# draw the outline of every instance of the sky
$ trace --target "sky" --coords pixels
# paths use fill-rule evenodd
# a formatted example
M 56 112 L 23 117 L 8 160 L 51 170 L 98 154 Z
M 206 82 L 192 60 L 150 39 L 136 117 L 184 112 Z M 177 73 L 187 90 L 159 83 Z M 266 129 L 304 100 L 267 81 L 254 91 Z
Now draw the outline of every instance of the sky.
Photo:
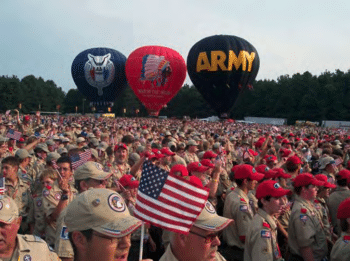
M 160 45 L 174 49 L 180 53 L 186 61 L 189 50 L 197 42 L 206 37 L 219 34 L 235 35 L 249 41 L 257 50 L 260 60 L 260 68 L 256 79 L 276 79 L 282 75 L 300 73 L 308 71 L 315 75 L 319 75 L 327 70 L 333 72 L 337 69 L 347 72 L 350 68 L 350 1 L 303 0 L 275 1 L 247 0 L 243 1 L 221 0 L 212 1 L 206 0 L 182 0 L 170 1 L 150 0 L 146 1 L 136 0 L 62 0 L 58 1 L 20 0 L 1 0 L 0 17 L 0 75 L 16 76 L 21 79 L 29 74 L 48 80 L 52 80 L 65 91 L 76 87 L 71 76 L 71 66 L 74 59 L 79 53 L 87 49 L 97 47 L 105 47 L 117 50 L 127 57 L 134 50 L 145 45 Z M 188 75 L 185 82 L 191 84 Z

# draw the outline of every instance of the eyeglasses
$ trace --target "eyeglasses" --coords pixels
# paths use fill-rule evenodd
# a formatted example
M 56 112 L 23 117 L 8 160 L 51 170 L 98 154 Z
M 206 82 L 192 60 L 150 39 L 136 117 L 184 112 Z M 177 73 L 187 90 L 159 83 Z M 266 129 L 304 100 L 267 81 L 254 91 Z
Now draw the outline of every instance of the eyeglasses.
M 205 243 L 212 243 L 217 237 L 220 238 L 222 234 L 222 231 L 219 232 L 214 234 L 210 234 L 206 236 L 202 235 L 192 231 L 190 231 L 190 233 L 194 234 L 200 237 L 205 239 Z

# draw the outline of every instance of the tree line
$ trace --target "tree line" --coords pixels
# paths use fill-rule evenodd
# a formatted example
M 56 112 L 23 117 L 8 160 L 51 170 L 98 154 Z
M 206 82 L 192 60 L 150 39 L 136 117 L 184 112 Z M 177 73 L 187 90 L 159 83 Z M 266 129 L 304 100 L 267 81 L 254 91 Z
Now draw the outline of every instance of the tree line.
M 309 72 L 299 73 L 292 75 L 282 75 L 276 80 L 261 80 L 255 81 L 253 91 L 245 90 L 240 94 L 232 108 L 230 114 L 230 118 L 241 119 L 246 116 L 267 117 L 286 118 L 291 125 L 297 120 L 319 121 L 326 120 L 350 120 L 350 70 L 345 73 L 337 69 L 334 73 L 327 71 L 319 75 L 313 75 Z M 22 113 L 29 113 L 37 111 L 45 111 L 65 113 L 92 113 L 88 100 L 76 89 L 70 89 L 67 93 L 53 81 L 30 75 L 25 77 L 21 80 L 15 76 L 0 76 L 0 113 L 10 109 L 20 108 Z M 185 84 L 177 94 L 159 114 L 171 117 L 189 116 L 193 118 L 203 118 L 217 114 L 205 101 L 195 87 Z M 147 116 L 147 111 L 135 95 L 130 87 L 127 87 L 116 100 L 111 110 L 117 116 Z

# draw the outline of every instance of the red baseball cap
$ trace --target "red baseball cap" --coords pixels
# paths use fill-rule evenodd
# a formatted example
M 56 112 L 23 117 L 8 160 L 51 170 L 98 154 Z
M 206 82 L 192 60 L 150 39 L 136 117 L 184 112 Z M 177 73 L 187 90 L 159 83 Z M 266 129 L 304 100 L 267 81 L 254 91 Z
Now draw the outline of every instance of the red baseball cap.
M 200 163 L 205 166 L 210 168 L 214 168 L 216 166 L 209 160 L 211 159 L 202 159 Z
M 187 168 L 188 172 L 198 172 L 202 173 L 208 170 L 209 168 L 207 167 L 202 165 L 201 163 L 197 162 L 193 162 L 189 164 L 188 164 Z
M 271 179 L 275 177 L 274 172 L 272 172 L 272 171 L 268 166 L 264 164 L 261 164 L 256 167 L 255 168 L 257 172 L 264 174 L 264 179 Z
M 237 165 L 240 166 L 236 168 L 234 172 L 234 179 L 245 179 L 250 178 L 251 180 L 255 180 L 259 181 L 264 178 L 264 174 L 260 173 L 257 172 L 254 167 L 248 164 L 243 164 L 241 165 Z
M 346 198 L 348 199 L 343 200 L 340 204 L 338 208 L 337 215 L 337 219 L 345 219 L 350 217 L 350 198 Z
M 139 181 L 136 180 L 133 176 L 129 174 L 126 174 L 122 176 L 119 180 L 120 183 L 123 187 L 128 188 L 137 188 L 139 185 Z
M 128 150 L 127 146 L 123 143 L 118 143 L 116 146 L 115 144 L 114 151 L 117 151 L 119 149 L 123 149 Z
M 327 176 L 323 174 L 319 174 L 315 175 L 315 178 L 320 181 L 324 183 L 323 186 L 323 187 L 328 188 L 336 188 L 336 185 L 333 184 L 328 182 Z
M 288 134 L 290 135 L 288 136 L 294 137 L 295 136 L 292 132 Z
M 24 116 L 24 121 L 29 121 L 30 120 L 30 116 L 29 115 L 25 115 L 27 116 Z
M 291 162 L 296 165 L 297 164 L 301 164 L 302 162 L 298 156 L 292 156 L 288 158 L 287 161 L 287 162 Z
M 278 159 L 277 158 L 277 157 L 273 155 L 267 155 L 263 158 L 269 163 L 269 162 L 273 162 Z
M 283 139 L 282 144 L 290 144 L 290 141 L 287 139 Z
M 285 172 L 282 168 L 275 168 L 271 170 L 276 174 L 274 174 L 275 178 L 277 178 L 281 177 L 286 179 L 291 178 L 291 175 L 290 175 L 286 173 Z
M 292 151 L 288 149 L 281 149 L 279 150 L 283 153 L 281 153 L 281 157 L 288 157 Z
M 263 141 L 259 140 L 261 141 L 257 141 L 255 144 L 254 142 L 254 145 L 256 148 L 261 148 L 263 144 Z
M 190 183 L 195 186 L 198 187 L 203 188 L 203 185 L 201 181 L 198 177 L 194 176 L 188 176 L 187 179 L 189 182 Z
M 253 151 L 255 150 L 249 149 L 248 148 L 248 152 L 253 156 L 256 156 L 260 153 Z
M 162 152 L 158 150 L 154 150 L 156 151 L 154 152 L 157 159 L 161 159 L 161 158 L 165 157 L 165 155 L 161 153 Z
M 175 164 L 177 165 L 174 165 L 171 169 L 169 174 L 173 174 L 172 175 L 176 172 L 180 172 L 182 177 L 187 176 L 188 176 L 188 172 L 187 168 L 183 165 L 179 164 Z
M 269 196 L 277 198 L 279 198 L 286 195 L 291 195 L 292 193 L 292 191 L 291 190 L 283 189 L 278 182 L 277 182 L 273 180 L 266 180 L 259 184 L 256 190 L 256 195 L 255 195 L 257 199 L 261 199 L 266 197 Z
M 281 140 L 282 139 L 283 141 L 283 137 L 281 135 L 277 135 L 276 138 L 276 139 Z
M 215 158 L 219 155 L 211 151 L 206 151 L 203 155 L 202 159 L 208 159 Z
M 312 174 L 308 173 L 302 173 L 304 174 L 300 174 L 295 178 L 293 180 L 293 186 L 296 187 L 303 187 L 311 184 L 317 186 L 322 186 L 323 184 L 324 183 L 320 181 L 315 178 Z
M 342 179 L 350 179 L 350 171 L 346 169 L 343 169 L 337 173 L 337 177 L 338 176 Z
M 165 155 L 169 156 L 173 156 L 176 154 L 170 150 L 168 149 L 170 148 L 165 147 L 161 149 L 160 152 Z
M 18 141 L 18 143 L 24 143 L 25 142 L 24 138 L 21 137 Z
M 147 151 L 145 151 L 142 156 L 147 157 L 145 158 L 151 159 L 156 158 L 156 157 L 155 153 Z

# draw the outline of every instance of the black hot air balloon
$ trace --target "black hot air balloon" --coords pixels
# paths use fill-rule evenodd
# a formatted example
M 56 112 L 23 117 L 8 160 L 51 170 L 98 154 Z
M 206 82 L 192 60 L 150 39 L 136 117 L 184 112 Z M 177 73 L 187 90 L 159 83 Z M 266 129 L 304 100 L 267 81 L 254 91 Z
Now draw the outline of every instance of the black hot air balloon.
M 111 107 L 117 96 L 126 88 L 127 84 L 125 70 L 126 57 L 121 53 L 113 49 L 107 48 L 93 48 L 84 51 L 77 55 L 72 64 L 71 72 L 72 72 L 73 79 L 80 92 L 85 95 L 90 102 L 90 105 L 97 108 L 97 111 L 106 111 L 106 107 Z
M 226 117 L 242 90 L 246 88 L 252 89 L 252 84 L 256 77 L 259 69 L 259 57 L 255 48 L 247 41 L 239 37 L 228 35 L 215 35 L 203 39 L 196 43 L 191 49 L 188 55 L 187 62 L 187 69 L 191 80 L 207 102 L 214 108 L 221 117 Z

